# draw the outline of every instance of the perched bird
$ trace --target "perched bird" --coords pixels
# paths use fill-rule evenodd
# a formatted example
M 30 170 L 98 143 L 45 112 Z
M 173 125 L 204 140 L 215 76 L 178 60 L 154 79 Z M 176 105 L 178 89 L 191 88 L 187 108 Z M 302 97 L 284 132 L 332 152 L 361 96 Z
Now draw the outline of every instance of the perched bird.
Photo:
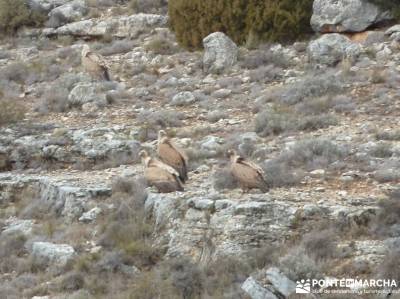
M 91 76 L 97 79 L 102 80 L 110 81 L 109 67 L 108 66 L 103 56 L 94 52 L 91 51 L 88 45 L 85 44 L 82 49 L 81 56 L 81 61 L 84 68 Z
M 245 160 L 244 158 L 240 156 L 233 150 L 228 150 L 227 154 L 230 159 L 231 163 L 231 172 L 234 177 L 238 182 L 240 186 L 244 192 L 250 189 L 257 188 L 264 192 L 268 192 L 269 188 L 268 184 L 265 180 L 264 176 L 264 172 L 261 167 L 250 161 Z
M 184 151 L 174 144 L 171 140 L 167 135 L 167 133 L 163 130 L 158 131 L 158 146 L 157 151 L 158 155 L 162 161 L 175 169 L 179 173 L 179 177 L 183 183 L 188 180 L 188 158 Z
M 143 149 L 139 154 L 139 155 L 145 168 L 144 173 L 145 178 L 149 185 L 156 187 L 159 192 L 163 193 L 167 193 L 177 191 L 184 191 L 183 185 L 179 177 L 179 173 L 175 169 L 156 159 L 149 156 L 149 154 Z

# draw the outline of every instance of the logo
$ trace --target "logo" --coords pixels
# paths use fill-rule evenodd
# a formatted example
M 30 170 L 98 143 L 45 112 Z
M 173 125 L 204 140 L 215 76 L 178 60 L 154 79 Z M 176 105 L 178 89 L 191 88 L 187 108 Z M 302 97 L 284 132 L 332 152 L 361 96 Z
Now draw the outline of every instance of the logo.
M 323 279 L 301 279 L 296 281 L 295 293 L 300 294 L 338 294 L 336 293 L 345 294 L 356 294 L 360 295 L 365 294 L 384 294 L 393 293 L 400 294 L 400 290 L 396 281 L 392 279 L 377 279 L 341 278 L 341 279 L 327 277 Z
M 296 281 L 296 288 L 295 292 L 299 294 L 307 294 L 311 293 L 311 284 L 310 279 L 305 280 L 303 279 L 299 281 Z

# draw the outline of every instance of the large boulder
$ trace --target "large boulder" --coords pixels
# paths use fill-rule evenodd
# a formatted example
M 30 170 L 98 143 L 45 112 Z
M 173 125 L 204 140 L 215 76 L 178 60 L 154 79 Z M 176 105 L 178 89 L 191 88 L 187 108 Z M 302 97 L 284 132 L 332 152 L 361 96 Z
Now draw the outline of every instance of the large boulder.
M 209 35 L 203 39 L 204 53 L 203 61 L 204 71 L 212 73 L 220 73 L 229 68 L 233 66 L 237 61 L 238 52 L 238 48 L 236 44 L 227 36 L 221 32 L 216 32 Z
M 336 33 L 326 34 L 315 40 L 311 41 L 307 49 L 308 55 L 310 62 L 321 64 L 329 65 L 333 65 L 345 58 L 354 59 L 360 54 L 361 50 L 361 46 L 357 43 L 353 43 L 349 38 L 343 35 Z
M 375 24 L 391 18 L 390 13 L 382 11 L 381 9 L 365 0 L 315 0 L 313 6 L 313 14 L 311 20 L 312 28 L 317 32 L 329 33 L 330 32 L 360 32 Z
M 71 22 L 78 20 L 84 16 L 88 11 L 85 0 L 73 0 L 73 1 L 57 7 L 50 11 L 49 16 L 49 22 L 46 24 L 50 27 L 58 27 Z
M 73 247 L 69 245 L 65 244 L 57 244 L 46 242 L 34 242 L 32 245 L 31 254 L 35 263 L 41 266 L 53 266 L 61 268 L 65 267 L 68 263 L 70 261 L 75 257 L 76 253 Z

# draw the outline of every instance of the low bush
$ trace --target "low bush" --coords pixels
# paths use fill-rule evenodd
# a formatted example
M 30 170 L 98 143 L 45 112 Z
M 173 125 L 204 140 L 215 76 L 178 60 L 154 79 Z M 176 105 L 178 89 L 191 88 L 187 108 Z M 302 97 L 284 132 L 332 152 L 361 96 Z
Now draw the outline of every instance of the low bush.
M 391 145 L 388 143 L 380 143 L 373 147 L 369 150 L 369 154 L 373 157 L 380 158 L 388 158 L 392 156 L 394 152 Z
M 229 168 L 225 168 L 215 172 L 213 176 L 213 185 L 216 190 L 231 189 L 236 189 L 238 184 L 236 180 L 233 176 Z
M 320 265 L 318 265 L 314 259 L 309 256 L 304 248 L 302 246 L 293 248 L 285 255 L 279 259 L 279 267 L 291 280 L 296 281 L 300 279 L 305 279 L 309 278 L 312 279 L 316 279 L 322 276 L 322 271 Z
M 166 0 L 131 0 L 129 4 L 129 7 L 136 13 L 166 13 L 167 9 L 168 1 Z
M 376 135 L 375 135 L 377 140 L 395 141 L 400 141 L 400 130 L 392 130 L 390 131 L 384 131 L 376 133 Z
M 102 230 L 99 243 L 107 249 L 117 250 L 123 253 L 123 258 L 125 263 L 141 267 L 153 265 L 159 258 L 160 251 L 152 245 L 152 233 L 154 229 L 151 222 L 145 214 L 144 203 L 147 196 L 145 185 L 140 182 L 118 177 L 113 184 L 113 192 L 114 204 L 116 208 L 115 212 L 108 217 Z
M 0 126 L 11 124 L 22 120 L 24 117 L 26 110 L 26 109 L 22 104 L 18 102 L 14 99 L 0 99 Z
M 337 255 L 336 238 L 334 231 L 327 229 L 328 230 L 313 231 L 303 236 L 302 243 L 308 255 L 314 257 L 317 261 L 321 260 L 325 260 L 333 258 Z
M 165 37 L 157 36 L 146 44 L 145 45 L 145 49 L 154 53 L 154 54 L 163 55 L 169 55 L 173 54 L 177 51 L 177 47 L 175 47 L 171 41 Z
M 396 281 L 400 281 L 400 250 L 396 249 L 388 253 L 379 267 L 378 270 L 380 277 L 385 277 L 385 279 L 392 279 Z
M 317 115 L 310 113 L 310 110 L 316 108 L 303 108 L 304 114 L 299 111 L 296 111 L 289 107 L 285 106 L 274 106 L 274 107 L 265 109 L 258 113 L 255 119 L 255 132 L 261 136 L 278 135 L 287 132 L 304 130 L 305 131 L 311 131 L 331 126 L 337 124 L 337 119 L 332 114 L 324 113 Z
M 307 171 L 310 171 L 316 169 L 321 169 L 329 168 L 330 165 L 335 162 L 340 161 L 347 155 L 347 149 L 339 146 L 328 140 L 317 138 L 315 139 L 310 139 L 298 142 L 289 149 L 284 151 L 278 156 L 263 163 L 262 167 L 265 171 L 265 176 L 267 181 L 271 186 L 278 187 L 294 185 L 300 183 Z
M 118 40 L 104 47 L 102 47 L 99 51 L 100 55 L 108 56 L 117 54 L 126 53 L 130 51 L 134 48 L 135 44 L 135 42 L 130 40 Z

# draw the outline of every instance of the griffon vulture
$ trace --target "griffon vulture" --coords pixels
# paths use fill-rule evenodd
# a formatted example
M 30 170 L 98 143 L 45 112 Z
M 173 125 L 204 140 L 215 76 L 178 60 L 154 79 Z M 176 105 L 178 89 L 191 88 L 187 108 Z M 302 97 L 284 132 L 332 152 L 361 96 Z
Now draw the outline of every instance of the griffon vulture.
M 85 44 L 82 49 L 81 57 L 81 61 L 84 68 L 91 76 L 97 79 L 102 80 L 110 81 L 109 68 L 103 56 L 101 56 L 101 55 L 91 51 L 88 45 Z
M 265 180 L 264 176 L 264 172 L 261 167 L 250 161 L 245 160 L 244 158 L 240 156 L 233 150 L 229 150 L 227 153 L 231 163 L 231 172 L 237 181 L 244 192 L 250 189 L 257 188 L 264 192 L 268 192 L 269 188 L 268 184 Z
M 167 135 L 167 133 L 163 130 L 158 131 L 158 147 L 157 149 L 158 155 L 163 162 L 172 167 L 179 173 L 179 177 L 182 182 L 188 181 L 188 158 L 184 151 L 174 144 L 171 140 Z
M 176 170 L 162 162 L 154 158 L 150 157 L 146 151 L 142 150 L 139 154 L 142 160 L 144 167 L 144 175 L 147 182 L 151 186 L 156 187 L 159 192 L 163 193 L 167 193 L 177 191 L 184 191 L 183 184 L 179 178 L 179 174 Z

